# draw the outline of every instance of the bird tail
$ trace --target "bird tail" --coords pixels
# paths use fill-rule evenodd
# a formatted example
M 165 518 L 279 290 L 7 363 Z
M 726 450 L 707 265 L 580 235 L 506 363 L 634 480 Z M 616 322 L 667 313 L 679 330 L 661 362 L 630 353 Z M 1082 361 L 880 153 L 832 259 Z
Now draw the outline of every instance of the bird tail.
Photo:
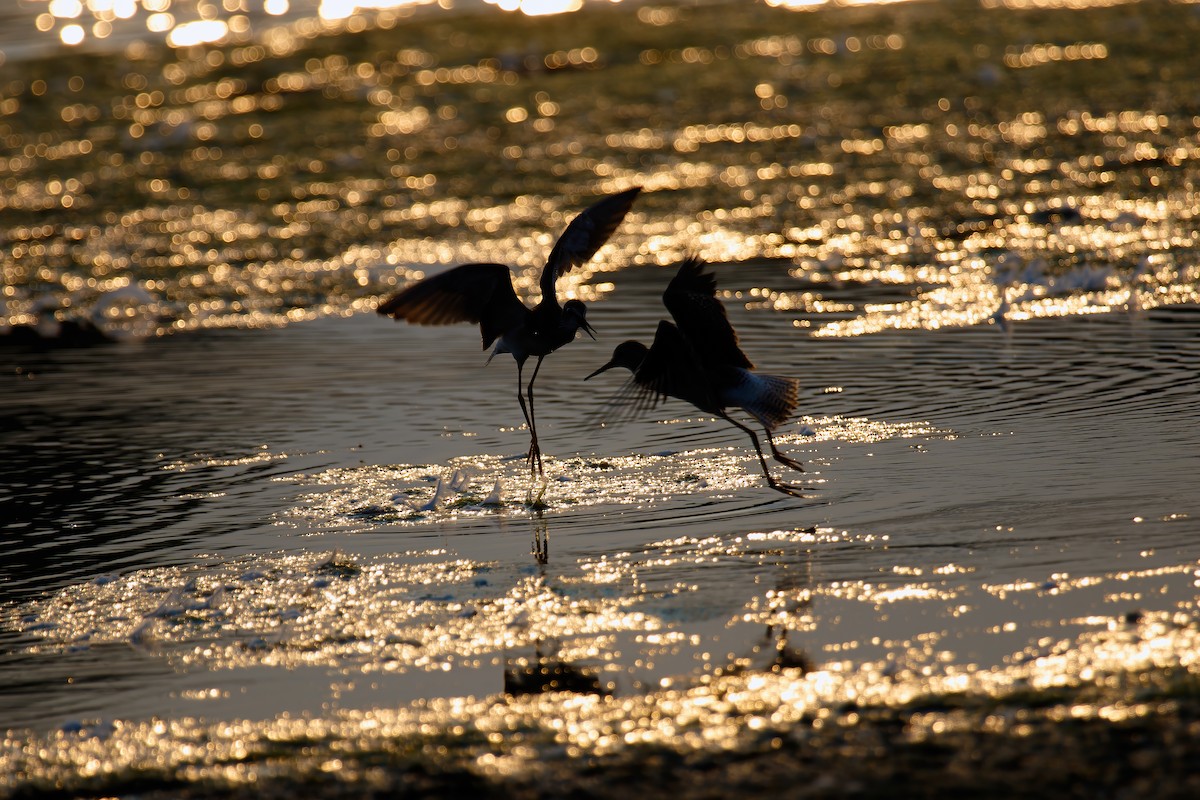
M 757 419 L 770 432 L 785 423 L 795 412 L 798 405 L 799 382 L 797 379 L 743 371 L 744 381 L 734 391 L 729 398 L 731 405 L 737 405 Z

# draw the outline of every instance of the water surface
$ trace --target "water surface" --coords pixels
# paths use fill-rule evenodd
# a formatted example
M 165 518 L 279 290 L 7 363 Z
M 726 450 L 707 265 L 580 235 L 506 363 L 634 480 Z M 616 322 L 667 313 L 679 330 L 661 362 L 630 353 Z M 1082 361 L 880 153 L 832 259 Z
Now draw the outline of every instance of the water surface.
M 141 45 L 134 62 L 101 53 L 7 63 L 1 104 L 6 324 L 0 493 L 7 546 L 0 587 L 0 718 L 7 789 L 108 781 L 310 779 L 350 745 L 368 756 L 444 742 L 458 767 L 490 779 L 650 747 L 713 753 L 807 736 L 811 720 L 974 697 L 1029 713 L 1049 706 L 1080 718 L 1131 721 L 1166 713 L 1120 694 L 1194 671 L 1200 324 L 1194 227 L 1196 126 L 1192 7 L 1137 4 L 1076 10 L 918 4 L 796 12 L 721 5 L 599 8 L 547 20 L 478 15 L 363 18 L 363 31 L 231 43 L 200 52 Z M 596 425 L 619 377 L 582 382 L 624 338 L 651 339 L 675 260 L 688 251 L 710 258 L 743 347 L 762 371 L 801 378 L 801 411 L 776 440 L 805 466 L 803 499 L 771 492 L 742 433 L 675 402 L 619 426 Z M 647 189 L 609 247 L 559 288 L 588 301 L 600 341 L 580 340 L 548 358 L 537 385 L 547 484 L 530 481 L 512 362 L 485 364 L 474 329 L 405 327 L 370 313 L 376 297 L 411 279 L 470 259 L 512 262 L 521 294 L 529 292 L 556 232 L 595 196 L 637 184 Z M 119 341 L 70 347 L 56 328 L 74 323 Z M 276 743 L 323 742 L 309 754 L 274 760 Z M 942 735 L 946 725 L 901 711 L 912 730 Z

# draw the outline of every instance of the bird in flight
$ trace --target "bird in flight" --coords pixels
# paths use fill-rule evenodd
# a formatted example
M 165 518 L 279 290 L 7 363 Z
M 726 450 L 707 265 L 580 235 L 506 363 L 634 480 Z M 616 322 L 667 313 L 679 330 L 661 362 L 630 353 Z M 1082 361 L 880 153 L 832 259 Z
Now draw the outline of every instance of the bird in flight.
M 517 298 L 508 266 L 495 263 L 468 263 L 420 281 L 392 296 L 378 306 L 377 313 L 414 324 L 443 325 L 462 322 L 479 323 L 484 349 L 496 344 L 487 362 L 500 353 L 509 353 L 516 360 L 518 371 L 517 397 L 532 438 L 526 458 L 533 473 L 544 474 L 535 421 L 533 386 L 544 357 L 573 340 L 580 328 L 594 339 L 594 330 L 586 319 L 586 305 L 575 298 L 560 305 L 556 292 L 557 278 L 590 260 L 617 229 L 641 190 L 637 187 L 602 198 L 574 218 L 553 246 L 540 277 L 541 301 L 531 310 Z M 523 368 L 529 358 L 535 356 L 537 361 L 527 386 L 523 384 Z
M 771 433 L 791 417 L 798 403 L 798 380 L 757 373 L 739 346 L 737 335 L 729 321 L 724 306 L 716 296 L 716 280 L 702 259 L 693 256 L 685 260 L 663 294 L 663 302 L 675 321 L 660 320 L 652 346 L 629 340 L 617 345 L 610 361 L 588 376 L 585 381 L 618 366 L 632 371 L 632 380 L 614 399 L 610 408 L 622 407 L 630 414 L 650 409 L 667 397 L 683 400 L 736 426 L 750 436 L 770 487 L 796 497 L 802 496 L 799 487 L 780 481 L 771 475 L 756 431 L 728 415 L 727 408 L 740 408 L 756 419 L 764 430 L 774 460 L 794 470 L 803 471 L 803 464 L 779 452 Z

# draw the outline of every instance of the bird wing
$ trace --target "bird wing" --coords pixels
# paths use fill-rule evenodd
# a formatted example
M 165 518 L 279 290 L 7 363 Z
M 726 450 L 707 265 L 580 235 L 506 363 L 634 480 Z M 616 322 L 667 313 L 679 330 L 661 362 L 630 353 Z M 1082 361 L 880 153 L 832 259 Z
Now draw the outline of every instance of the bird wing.
M 639 186 L 620 193 L 608 196 L 593 204 L 574 218 L 554 245 L 541 275 L 540 284 L 543 300 L 555 297 L 555 285 L 559 276 L 588 261 L 610 237 L 628 212 L 640 191 Z
M 663 303 L 670 312 L 683 336 L 697 353 L 703 354 L 704 364 L 739 367 L 752 370 L 753 365 L 739 347 L 737 335 L 729 321 L 724 306 L 716 296 L 716 276 L 703 271 L 707 263 L 695 255 L 685 260 L 663 294 Z
M 671 396 L 688 402 L 703 410 L 713 407 L 709 372 L 705 365 L 703 356 L 696 350 L 693 344 L 677 326 L 666 320 L 660 320 L 654 339 L 645 359 L 634 375 L 635 382 L 661 398 Z
M 606 424 L 626 421 L 658 406 L 668 396 L 686 401 L 702 409 L 713 406 L 707 375 L 698 355 L 677 327 L 669 321 L 661 320 L 654 340 L 645 358 L 632 377 L 608 402 L 602 410 L 601 419 Z
M 380 304 L 377 313 L 421 325 L 443 325 L 465 322 L 480 324 L 484 350 L 499 337 L 520 325 L 530 312 L 517 297 L 512 285 L 510 270 L 506 265 L 491 263 L 474 263 L 459 266 L 411 285 Z
M 593 424 L 614 425 L 626 422 L 658 406 L 664 398 L 638 383 L 636 377 L 631 377 L 625 383 L 588 421 Z

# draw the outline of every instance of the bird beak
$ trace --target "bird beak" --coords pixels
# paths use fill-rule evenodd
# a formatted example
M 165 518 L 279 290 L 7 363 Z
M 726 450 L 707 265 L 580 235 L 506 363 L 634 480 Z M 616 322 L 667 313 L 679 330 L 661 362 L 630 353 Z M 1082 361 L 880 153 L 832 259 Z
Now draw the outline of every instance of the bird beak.
M 615 362 L 611 361 L 606 364 L 583 379 L 586 381 L 604 372 L 617 366 Z
M 586 320 L 582 320 L 581 325 L 582 329 L 594 340 L 596 339 L 595 330 Z

